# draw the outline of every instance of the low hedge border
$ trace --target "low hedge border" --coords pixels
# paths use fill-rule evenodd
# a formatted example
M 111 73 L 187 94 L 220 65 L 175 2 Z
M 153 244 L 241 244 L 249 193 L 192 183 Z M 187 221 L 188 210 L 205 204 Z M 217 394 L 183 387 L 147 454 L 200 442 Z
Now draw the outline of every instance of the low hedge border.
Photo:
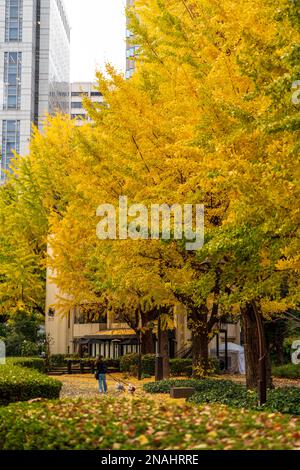
M 195 413 L 195 407 L 189 404 L 167 403 L 144 399 L 118 399 L 111 397 L 104 397 L 100 399 L 84 399 L 53 401 L 49 402 L 45 401 L 31 404 L 25 403 L 14 404 L 0 409 L 0 450 L 151 450 L 179 449 L 183 450 L 290 450 L 299 448 L 296 437 L 300 432 L 300 420 L 288 416 L 247 411 L 234 410 L 221 405 L 204 405 Z
M 71 361 L 73 365 L 74 364 L 84 363 L 86 365 L 94 365 L 97 360 L 97 358 L 93 357 L 87 357 L 81 358 L 76 356 L 54 355 L 50 357 L 50 361 L 51 367 L 62 367 L 66 366 L 69 361 Z M 118 370 L 120 370 L 120 359 L 118 359 L 104 358 L 103 360 L 106 364 L 108 368 L 112 368 Z
M 170 366 L 170 375 L 176 377 L 183 376 L 192 377 L 192 359 L 174 358 L 169 360 Z M 138 354 L 129 354 L 120 358 L 120 372 L 130 372 L 136 368 L 138 361 Z M 155 354 L 148 354 L 143 356 L 142 357 L 142 374 L 149 376 L 155 376 Z M 215 374 L 220 373 L 219 362 L 214 359 L 210 359 L 211 368 L 212 368 Z
M 23 367 L 36 370 L 40 372 L 45 372 L 45 360 L 41 358 L 32 357 L 28 358 L 22 357 L 10 357 L 6 359 L 6 364 L 11 366 L 15 366 Z
M 275 377 L 293 379 L 300 379 L 300 365 L 298 365 L 290 363 L 285 365 L 272 367 L 272 375 Z
M 62 385 L 62 383 L 37 371 L 17 366 L 3 365 L 0 368 L 0 405 L 7 405 L 10 403 L 22 401 L 26 401 L 37 398 L 58 399 Z
M 172 387 L 195 387 L 195 394 L 187 400 L 189 403 L 199 404 L 212 403 L 225 405 L 236 408 L 244 408 L 256 410 L 266 409 L 270 411 L 291 414 L 296 416 L 300 415 L 300 388 L 296 387 L 284 387 L 268 391 L 268 401 L 263 407 L 259 407 L 257 393 L 253 391 L 247 391 L 246 387 L 229 380 L 220 380 L 207 379 L 203 380 L 172 380 L 150 383 L 144 385 L 144 390 L 149 393 L 169 393 Z

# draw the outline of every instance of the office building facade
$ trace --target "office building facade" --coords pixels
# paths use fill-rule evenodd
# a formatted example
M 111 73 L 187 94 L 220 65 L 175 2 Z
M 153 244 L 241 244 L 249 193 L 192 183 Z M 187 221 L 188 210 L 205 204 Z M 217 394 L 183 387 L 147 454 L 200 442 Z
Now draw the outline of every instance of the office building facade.
M 134 72 L 135 68 L 135 61 L 134 59 L 137 54 L 138 48 L 138 46 L 133 43 L 134 37 L 133 33 L 130 31 L 129 26 L 129 22 L 127 18 L 126 25 L 126 70 L 125 74 L 127 79 L 131 78 Z M 134 0 L 126 0 L 126 4 L 127 8 L 128 8 L 134 5 Z
M 75 82 L 71 84 L 70 95 L 70 110 L 71 118 L 76 120 L 76 124 L 79 126 L 92 121 L 84 107 L 84 98 L 88 98 L 92 103 L 96 103 L 103 104 L 103 97 L 97 88 L 97 84 L 90 82 Z
M 68 113 L 69 109 L 70 29 L 62 0 L 0 0 L 0 146 L 1 150 L 0 171 L 0 182 L 5 181 L 5 171 L 9 169 L 11 159 L 14 151 L 22 155 L 28 152 L 33 123 L 41 129 L 46 115 L 58 112 Z

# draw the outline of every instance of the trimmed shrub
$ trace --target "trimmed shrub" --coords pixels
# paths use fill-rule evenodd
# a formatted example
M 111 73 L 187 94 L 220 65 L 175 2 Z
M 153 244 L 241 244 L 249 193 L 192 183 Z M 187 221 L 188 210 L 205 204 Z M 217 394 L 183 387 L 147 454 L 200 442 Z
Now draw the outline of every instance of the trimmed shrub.
M 2 365 L 4 366 L 0 366 L 0 405 L 6 405 L 13 402 L 24 401 L 37 398 L 43 398 L 54 399 L 59 398 L 59 394 L 62 386 L 61 382 L 51 378 L 36 371 L 16 366 Z
M 138 354 L 134 353 L 135 354 L 129 354 L 124 356 L 120 358 L 120 372 L 128 372 L 133 373 L 135 376 L 138 364 Z M 142 373 L 152 376 L 155 374 L 155 354 L 149 354 L 142 356 Z
M 177 358 L 173 359 L 170 359 L 170 374 L 173 376 L 183 376 L 187 375 L 189 376 L 193 374 L 191 374 L 192 368 L 192 359 L 186 359 Z
M 120 369 L 120 359 L 118 358 L 114 359 L 108 358 L 106 359 L 104 359 L 105 365 L 106 363 L 107 368 L 115 369 L 119 371 Z
M 276 412 L 286 413 L 294 415 L 300 415 L 300 388 L 296 387 L 287 387 L 274 389 L 268 391 L 267 403 L 263 407 L 259 407 L 257 393 L 253 391 L 247 391 L 246 387 L 242 385 L 229 380 L 215 380 L 211 379 L 197 380 L 176 380 L 168 380 L 157 382 L 152 382 L 144 385 L 144 390 L 149 393 L 169 393 L 172 387 L 195 387 L 195 394 L 187 400 L 191 403 L 198 404 L 203 404 L 210 403 L 226 405 L 232 407 L 254 409 L 259 410 L 264 409 Z
M 230 409 L 224 406 L 206 405 L 202 412 L 189 404 L 167 403 L 144 399 L 118 399 L 111 397 L 104 397 L 100 400 L 96 399 L 63 400 L 58 402 L 22 403 L 16 404 L 0 409 L 0 450 L 117 450 L 163 450 L 167 449 L 196 450 L 222 450 L 226 449 L 239 450 L 297 449 L 296 437 L 300 431 L 300 421 L 287 416 L 273 414 L 271 420 L 268 414 Z M 130 418 L 130 426 L 126 425 Z
M 230 388 L 231 386 L 244 387 L 229 380 L 225 380 L 205 379 L 201 380 L 193 379 L 172 379 L 170 380 L 166 380 L 155 382 L 151 382 L 143 386 L 144 390 L 148 392 L 153 394 L 158 393 L 169 393 L 172 387 L 194 387 L 196 391 L 205 391 L 214 388 L 222 389 L 222 390 Z
M 23 367 L 36 370 L 40 372 L 45 372 L 45 360 L 41 358 L 33 357 L 28 358 L 22 357 L 10 357 L 12 358 L 7 358 L 6 363 L 11 366 L 16 366 Z
M 50 365 L 53 366 L 59 366 L 57 367 L 63 366 L 61 367 L 65 366 L 65 355 L 63 354 L 54 354 L 56 355 L 51 355 L 50 360 Z
M 155 354 L 147 354 L 142 357 L 142 373 L 152 376 L 156 375 L 155 374 Z
M 63 365 L 66 365 L 67 362 L 70 361 L 74 364 L 84 363 L 84 365 L 88 365 L 91 366 L 95 364 L 97 360 L 98 359 L 94 357 L 90 357 L 78 358 L 80 357 L 74 358 L 73 356 L 69 356 L 64 358 Z M 111 368 L 119 370 L 120 368 L 120 359 L 104 358 L 103 359 L 103 363 L 104 361 L 108 368 Z
M 241 386 L 240 389 L 232 387 L 226 391 L 215 388 L 205 391 L 195 393 L 188 401 L 192 403 L 202 404 L 205 403 L 216 403 L 231 406 L 237 408 L 245 408 L 259 410 L 266 410 L 283 413 L 285 414 L 300 415 L 300 389 L 297 387 L 288 387 L 280 388 L 268 391 L 267 403 L 261 407 L 258 404 L 258 397 L 256 392 L 251 391 L 247 391 L 245 387 Z
M 269 391 L 268 396 L 267 403 L 265 407 L 269 410 L 276 412 L 286 413 L 294 415 L 300 415 L 300 387 L 281 387 Z
M 285 365 L 273 367 L 272 370 L 272 375 L 276 377 L 282 378 L 295 379 L 300 379 L 300 365 L 296 365 L 291 363 Z
M 128 354 L 121 357 L 120 360 L 120 372 L 130 372 L 130 370 L 131 366 L 138 365 L 138 354 L 134 353 L 130 354 Z

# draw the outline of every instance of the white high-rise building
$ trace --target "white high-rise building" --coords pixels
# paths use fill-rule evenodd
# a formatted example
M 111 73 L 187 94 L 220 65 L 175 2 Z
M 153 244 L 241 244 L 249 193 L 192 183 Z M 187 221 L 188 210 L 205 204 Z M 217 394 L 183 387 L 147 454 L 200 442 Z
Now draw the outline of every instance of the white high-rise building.
M 0 148 L 1 152 L 0 169 L 0 181 L 4 181 L 5 177 L 4 170 L 8 170 L 14 150 L 22 155 L 28 152 L 29 144 L 33 123 L 41 129 L 46 115 L 58 112 L 69 113 L 70 29 L 62 0 L 0 0 Z

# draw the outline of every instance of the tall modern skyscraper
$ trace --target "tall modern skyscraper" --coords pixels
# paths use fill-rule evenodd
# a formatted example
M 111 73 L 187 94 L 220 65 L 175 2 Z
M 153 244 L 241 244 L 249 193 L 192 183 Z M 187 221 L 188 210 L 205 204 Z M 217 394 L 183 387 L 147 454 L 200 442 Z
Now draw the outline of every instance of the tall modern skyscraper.
M 14 150 L 21 154 L 27 154 L 33 123 L 41 129 L 46 115 L 58 112 L 69 113 L 70 29 L 62 0 L 0 0 L 0 148 L 1 152 L 0 171 L 0 181 L 4 180 L 5 176 L 2 170 L 8 170 Z

